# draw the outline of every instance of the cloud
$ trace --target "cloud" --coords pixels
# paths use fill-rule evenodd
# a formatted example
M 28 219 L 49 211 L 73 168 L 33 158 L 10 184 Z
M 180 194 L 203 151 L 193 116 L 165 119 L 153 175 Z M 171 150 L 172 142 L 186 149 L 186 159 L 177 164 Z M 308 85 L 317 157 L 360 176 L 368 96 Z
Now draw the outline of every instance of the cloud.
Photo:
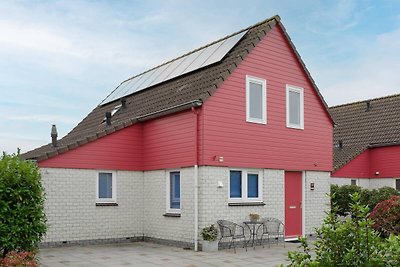
M 33 139 L 21 137 L 15 137 L 0 135 L 0 139 L 3 141 L 0 144 L 0 153 L 5 152 L 9 154 L 14 153 L 16 153 L 18 148 L 22 149 L 21 150 L 21 154 L 29 151 L 37 147 L 41 146 L 47 142 L 47 144 L 49 140 Z
M 70 116 L 43 114 L 18 115 L 8 115 L 0 114 L 0 119 L 4 120 L 13 121 L 19 121 L 40 122 L 56 122 L 66 124 L 71 124 L 76 123 L 77 119 Z
M 398 59 L 398 54 L 400 50 L 400 28 L 393 31 L 378 35 L 367 41 L 354 47 L 357 51 L 357 57 L 351 60 L 330 66 L 320 66 L 315 71 L 321 78 L 321 88 L 323 88 L 323 93 L 327 101 L 330 105 L 334 105 L 400 93 L 400 77 L 397 72 L 400 68 L 400 62 Z

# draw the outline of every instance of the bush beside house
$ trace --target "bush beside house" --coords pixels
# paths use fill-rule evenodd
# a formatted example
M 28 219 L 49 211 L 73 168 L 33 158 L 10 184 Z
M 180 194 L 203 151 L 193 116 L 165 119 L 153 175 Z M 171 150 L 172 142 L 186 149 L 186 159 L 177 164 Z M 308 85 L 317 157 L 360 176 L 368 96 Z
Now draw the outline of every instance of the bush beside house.
M 334 205 L 332 210 L 325 219 L 321 229 L 317 229 L 317 239 L 315 243 L 315 256 L 311 255 L 310 249 L 305 238 L 301 239 L 303 252 L 289 252 L 290 266 L 322 266 L 326 267 L 343 266 L 400 266 L 400 237 L 395 235 L 391 235 L 387 238 L 381 238 L 378 232 L 373 229 L 374 221 L 367 216 L 369 212 L 369 207 L 361 204 L 361 197 L 359 193 L 355 193 L 351 195 L 350 210 L 351 216 L 345 220 L 338 219 L 338 208 Z M 336 200 L 334 195 L 331 202 Z
M 8 254 L 13 251 L 19 252 L 26 251 L 34 251 L 37 247 L 42 237 L 46 231 L 46 219 L 44 211 L 44 192 L 41 183 L 41 178 L 39 170 L 34 162 L 22 160 L 19 156 L 19 153 L 10 155 L 4 153 L 0 159 L 0 250 L 3 264 L 17 258 L 23 260 L 31 254 L 18 255 L 18 253 Z
M 339 186 L 335 184 L 331 184 L 331 194 L 335 196 L 335 202 L 331 201 L 331 208 L 337 207 L 337 214 L 343 216 L 348 215 L 351 211 L 350 205 L 351 201 L 351 195 L 355 193 L 360 194 L 360 203 L 365 206 L 369 206 L 368 207 L 371 212 L 377 204 L 383 201 L 388 199 L 393 196 L 400 196 L 399 192 L 395 189 L 390 187 L 384 187 L 377 189 L 364 189 L 358 186 L 354 185 L 347 185 Z
M 371 211 L 370 218 L 375 221 L 373 226 L 375 230 L 379 231 L 382 235 L 386 237 L 391 234 L 398 235 L 400 234 L 400 196 L 392 196 L 391 198 L 383 201 L 376 205 L 372 212 Z

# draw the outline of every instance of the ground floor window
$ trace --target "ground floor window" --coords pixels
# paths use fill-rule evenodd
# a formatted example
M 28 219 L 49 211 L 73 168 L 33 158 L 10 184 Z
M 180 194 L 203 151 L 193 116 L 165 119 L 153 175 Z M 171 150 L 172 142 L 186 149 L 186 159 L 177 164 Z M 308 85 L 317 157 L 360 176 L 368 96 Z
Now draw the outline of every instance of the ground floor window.
M 396 185 L 396 190 L 400 191 L 400 179 L 396 179 L 396 184 L 395 187 Z
M 353 179 L 351 179 L 351 185 L 357 185 L 357 180 Z
M 114 172 L 98 172 L 97 177 L 97 191 L 96 189 L 97 197 L 96 202 L 100 203 L 105 202 L 116 202 L 116 176 Z
M 172 171 L 168 173 L 167 180 L 167 212 L 180 213 L 181 205 L 180 195 L 181 191 L 181 176 L 179 171 Z
M 243 202 L 262 201 L 262 180 L 263 180 L 261 172 L 257 171 L 241 170 L 231 170 L 229 174 L 229 200 L 232 202 Z

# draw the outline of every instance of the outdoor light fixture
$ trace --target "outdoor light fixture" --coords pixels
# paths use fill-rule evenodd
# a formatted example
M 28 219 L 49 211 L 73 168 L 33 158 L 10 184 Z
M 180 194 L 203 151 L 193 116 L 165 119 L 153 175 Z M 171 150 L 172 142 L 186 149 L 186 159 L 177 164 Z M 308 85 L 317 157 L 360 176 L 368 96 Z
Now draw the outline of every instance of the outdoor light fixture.
M 314 183 L 310 183 L 310 190 L 312 190 L 312 192 L 315 188 L 315 184 Z

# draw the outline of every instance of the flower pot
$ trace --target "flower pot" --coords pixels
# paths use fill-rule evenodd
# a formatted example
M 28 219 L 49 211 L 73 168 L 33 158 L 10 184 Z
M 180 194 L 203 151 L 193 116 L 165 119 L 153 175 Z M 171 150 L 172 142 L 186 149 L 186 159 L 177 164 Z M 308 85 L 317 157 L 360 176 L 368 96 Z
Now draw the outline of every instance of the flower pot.
M 212 241 L 207 241 L 203 240 L 202 243 L 202 251 L 205 252 L 217 252 L 218 250 L 218 240 Z

